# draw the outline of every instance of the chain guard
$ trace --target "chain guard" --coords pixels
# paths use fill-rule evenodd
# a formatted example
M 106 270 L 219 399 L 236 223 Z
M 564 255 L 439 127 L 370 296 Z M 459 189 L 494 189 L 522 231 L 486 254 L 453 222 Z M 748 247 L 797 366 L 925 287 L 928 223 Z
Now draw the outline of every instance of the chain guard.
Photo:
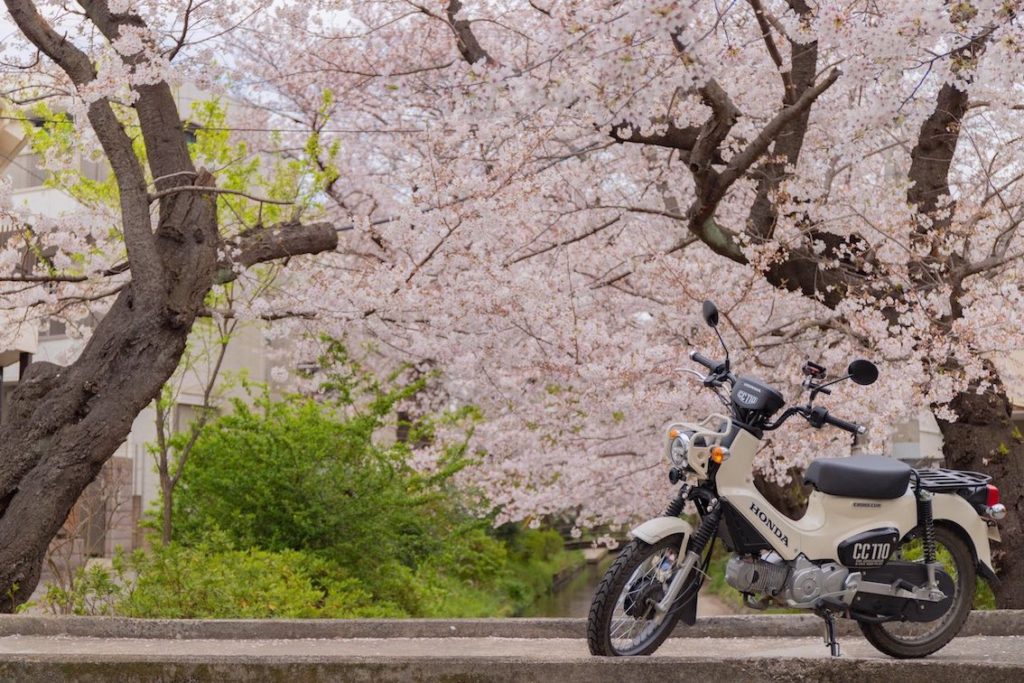
M 872 620 L 893 621 L 927 622 L 936 620 L 943 616 L 950 608 L 955 592 L 955 583 L 951 576 L 940 567 L 936 569 L 936 578 L 939 589 L 946 595 L 943 599 L 935 602 L 866 593 L 856 593 L 850 608 L 853 616 L 862 615 Z M 864 581 L 888 584 L 901 580 L 916 587 L 927 585 L 927 567 L 922 563 L 899 561 L 890 561 L 884 566 L 864 571 L 862 575 Z

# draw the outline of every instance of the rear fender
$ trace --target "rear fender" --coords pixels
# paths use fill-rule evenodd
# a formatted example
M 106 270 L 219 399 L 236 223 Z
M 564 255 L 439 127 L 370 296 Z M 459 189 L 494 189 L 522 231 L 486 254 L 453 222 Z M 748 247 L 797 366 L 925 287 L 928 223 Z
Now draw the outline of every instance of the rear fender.
M 971 548 L 978 565 L 979 572 L 988 579 L 995 576 L 992 565 L 988 524 L 965 499 L 954 493 L 935 493 L 933 500 L 933 517 L 936 523 L 947 523 L 960 531 Z

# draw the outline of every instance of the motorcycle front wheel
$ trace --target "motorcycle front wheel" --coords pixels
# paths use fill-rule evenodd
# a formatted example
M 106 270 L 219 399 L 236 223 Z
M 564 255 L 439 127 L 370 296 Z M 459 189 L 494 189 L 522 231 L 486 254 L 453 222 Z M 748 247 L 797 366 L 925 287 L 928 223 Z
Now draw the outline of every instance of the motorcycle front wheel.
M 955 588 L 953 598 L 948 610 L 938 619 L 928 622 L 906 622 L 860 623 L 860 627 L 867 640 L 879 651 L 896 658 L 920 658 L 932 654 L 946 645 L 957 635 L 971 611 L 976 587 L 976 573 L 972 552 L 958 535 L 947 527 L 935 526 L 936 558 L 944 570 L 953 580 Z M 893 558 L 903 560 L 921 562 L 923 557 L 922 532 L 916 528 L 901 544 Z
M 655 606 L 665 595 L 672 577 L 676 570 L 676 563 L 683 538 L 677 534 L 665 538 L 652 545 L 636 539 L 626 545 L 604 576 L 596 591 L 588 618 L 588 644 L 591 654 L 601 656 L 640 656 L 652 654 L 669 635 L 680 617 L 680 611 L 670 609 L 659 622 L 655 617 Z M 684 596 L 691 587 L 692 576 L 680 595 Z

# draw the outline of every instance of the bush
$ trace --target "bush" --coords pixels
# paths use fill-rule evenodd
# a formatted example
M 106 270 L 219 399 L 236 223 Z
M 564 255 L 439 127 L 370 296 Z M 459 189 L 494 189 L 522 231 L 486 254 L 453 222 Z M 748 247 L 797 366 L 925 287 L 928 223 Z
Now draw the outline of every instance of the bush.
M 490 616 L 516 613 L 550 589 L 553 575 L 579 557 L 565 552 L 559 534 L 509 527 L 498 539 L 487 521 L 468 508 L 452 478 L 470 463 L 466 444 L 477 414 L 470 408 L 407 422 L 408 441 L 379 438 L 383 430 L 398 425 L 396 406 L 424 389 L 425 378 L 403 384 L 394 376 L 382 381 L 353 362 L 342 345 L 331 342 L 323 363 L 326 378 L 317 399 L 296 395 L 275 401 L 264 391 L 250 402 L 234 401 L 234 412 L 209 423 L 197 439 L 174 500 L 175 546 L 159 550 L 139 570 L 139 583 L 128 605 L 140 615 L 155 616 L 190 613 L 241 616 L 353 616 L 366 614 L 424 616 Z M 410 465 L 414 444 L 440 453 L 433 468 L 423 472 Z M 459 426 L 466 437 L 446 446 L 435 442 L 438 426 Z

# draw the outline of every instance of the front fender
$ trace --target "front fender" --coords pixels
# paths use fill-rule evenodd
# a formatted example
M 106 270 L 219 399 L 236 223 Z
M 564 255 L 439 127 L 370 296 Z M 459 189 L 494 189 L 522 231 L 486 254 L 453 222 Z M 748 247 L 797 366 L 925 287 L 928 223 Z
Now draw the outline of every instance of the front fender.
M 630 531 L 629 536 L 640 540 L 652 545 L 666 537 L 676 534 L 683 534 L 682 548 L 686 548 L 689 538 L 693 532 L 691 524 L 677 517 L 666 517 L 654 518 L 643 523 Z

